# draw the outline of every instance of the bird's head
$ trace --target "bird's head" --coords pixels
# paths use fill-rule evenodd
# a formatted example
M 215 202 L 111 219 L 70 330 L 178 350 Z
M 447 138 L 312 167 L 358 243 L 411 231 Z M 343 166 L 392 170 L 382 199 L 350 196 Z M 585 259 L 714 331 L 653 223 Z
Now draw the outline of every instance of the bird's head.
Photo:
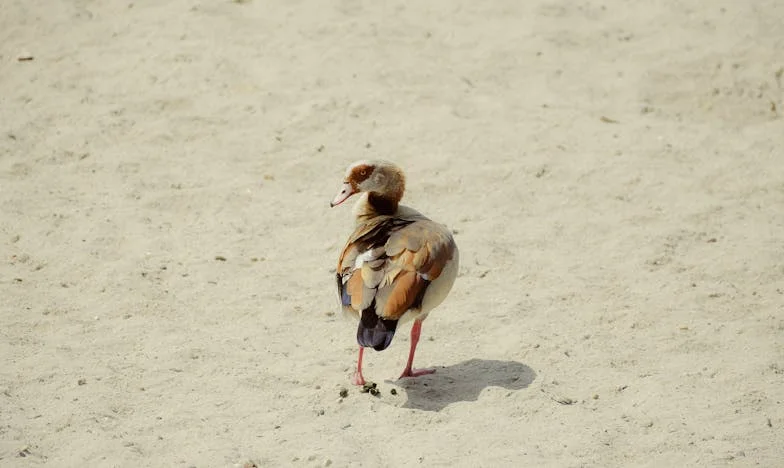
M 348 167 L 341 189 L 329 205 L 332 207 L 337 206 L 356 193 L 366 192 L 379 198 L 387 200 L 396 206 L 402 198 L 405 188 L 405 178 L 401 169 L 392 163 L 384 161 L 372 161 L 362 160 L 354 163 Z

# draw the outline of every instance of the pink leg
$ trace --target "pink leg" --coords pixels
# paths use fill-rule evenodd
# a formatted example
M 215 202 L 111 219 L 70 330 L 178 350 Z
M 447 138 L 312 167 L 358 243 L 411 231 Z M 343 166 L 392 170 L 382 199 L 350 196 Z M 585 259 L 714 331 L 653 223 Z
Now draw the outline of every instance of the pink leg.
M 412 369 L 413 361 L 417 345 L 420 337 L 422 322 L 419 320 L 415 320 L 411 330 L 411 342 L 408 360 L 405 369 L 399 378 L 410 377 L 417 377 L 423 375 L 431 374 L 435 372 L 435 369 Z
M 364 348 L 359 346 L 359 352 L 357 364 L 357 369 L 353 376 L 352 382 L 356 385 L 365 385 L 365 380 L 362 374 L 362 364 Z

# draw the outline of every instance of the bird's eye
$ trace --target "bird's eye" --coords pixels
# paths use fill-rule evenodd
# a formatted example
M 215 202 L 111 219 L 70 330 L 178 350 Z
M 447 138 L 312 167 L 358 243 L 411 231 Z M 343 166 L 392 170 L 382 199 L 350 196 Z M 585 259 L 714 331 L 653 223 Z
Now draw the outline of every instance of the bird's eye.
M 364 169 L 360 171 L 360 175 L 365 176 L 367 175 L 367 170 L 364 170 Z

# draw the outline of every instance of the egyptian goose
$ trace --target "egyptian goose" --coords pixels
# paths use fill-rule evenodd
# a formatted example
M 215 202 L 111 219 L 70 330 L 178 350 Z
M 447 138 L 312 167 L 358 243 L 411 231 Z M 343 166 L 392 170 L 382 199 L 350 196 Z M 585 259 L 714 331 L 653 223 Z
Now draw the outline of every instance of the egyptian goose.
M 355 194 L 360 194 L 353 211 L 356 218 L 355 228 L 339 257 L 336 274 L 338 295 L 343 311 L 359 320 L 357 335 L 359 350 L 356 372 L 352 382 L 363 386 L 362 363 L 364 348 L 369 347 L 381 352 L 390 345 L 399 322 L 413 319 L 409 356 L 401 378 L 434 373 L 434 369 L 414 370 L 412 366 L 415 352 L 420 337 L 422 322 L 447 296 L 457 276 L 459 258 L 458 249 L 449 230 L 414 210 L 399 204 L 405 189 L 404 173 L 392 163 L 381 161 L 358 161 L 348 168 L 340 191 L 331 203 L 331 207 L 339 205 Z

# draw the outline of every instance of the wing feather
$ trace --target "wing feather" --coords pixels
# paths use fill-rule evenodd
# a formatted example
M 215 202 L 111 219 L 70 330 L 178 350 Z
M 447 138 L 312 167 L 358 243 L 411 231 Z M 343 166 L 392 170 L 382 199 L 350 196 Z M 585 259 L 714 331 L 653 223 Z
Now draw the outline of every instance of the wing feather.
M 360 225 L 351 236 L 338 261 L 338 292 L 343 304 L 359 315 L 374 303 L 376 313 L 382 318 L 388 320 L 399 320 L 408 310 L 420 307 L 422 298 L 428 285 L 440 275 L 446 264 L 454 254 L 456 247 L 451 234 L 443 226 L 421 216 L 407 218 L 403 217 L 381 216 L 366 224 Z

